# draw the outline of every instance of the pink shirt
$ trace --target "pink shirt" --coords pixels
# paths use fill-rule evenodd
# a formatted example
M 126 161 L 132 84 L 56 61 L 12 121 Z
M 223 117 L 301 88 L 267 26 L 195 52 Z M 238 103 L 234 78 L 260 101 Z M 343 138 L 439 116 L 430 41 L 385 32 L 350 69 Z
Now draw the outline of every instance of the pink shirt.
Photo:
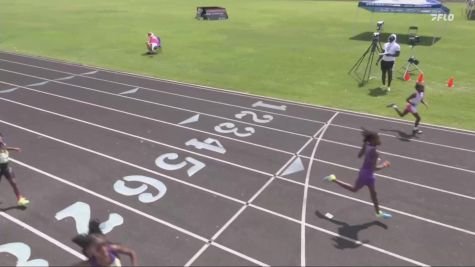
M 149 43 L 158 45 L 159 43 L 158 38 L 155 36 L 153 35 L 149 37 Z

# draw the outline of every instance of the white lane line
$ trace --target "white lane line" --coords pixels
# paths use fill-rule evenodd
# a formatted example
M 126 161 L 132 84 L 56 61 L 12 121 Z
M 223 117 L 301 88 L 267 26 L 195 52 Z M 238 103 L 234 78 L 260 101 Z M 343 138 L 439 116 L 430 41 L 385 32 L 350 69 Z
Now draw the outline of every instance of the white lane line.
M 190 130 L 204 133 L 209 134 L 238 142 L 245 143 L 250 145 L 264 148 L 283 153 L 287 154 L 291 154 L 291 152 L 279 149 L 261 145 L 254 143 L 242 140 L 220 135 L 213 133 L 205 131 L 199 130 L 189 127 L 160 120 L 120 110 L 99 105 L 79 100 L 50 93 L 45 92 L 38 90 L 21 86 L 17 86 L 26 90 L 34 91 L 40 93 L 54 96 L 60 98 L 66 99 L 72 101 L 97 107 L 128 115 L 158 122 L 179 127 L 185 128 Z M 390 155 L 396 157 L 407 159 L 413 161 L 418 161 L 424 163 L 457 170 L 466 172 L 475 173 L 475 171 L 470 170 L 445 164 L 415 158 L 392 153 L 386 152 L 381 149 L 380 153 Z M 359 148 L 360 147 L 349 144 L 330 140 L 324 138 L 323 141 L 333 143 L 344 146 L 355 148 Z M 22 104 L 32 108 L 37 108 L 32 106 L 24 104 Z M 14 86 L 18 85 L 9 83 L 4 83 Z M 40 110 L 47 112 L 52 112 L 45 110 Z M 308 156 L 301 156 L 305 158 L 308 158 Z M 18 101 L 14 103 L 20 104 Z M 162 143 L 160 144 L 167 145 Z M 208 156 L 202 155 L 206 157 Z
M 149 80 L 168 83 L 182 85 L 194 88 L 220 92 L 232 95 L 246 96 L 256 100 L 269 100 L 287 104 L 292 104 L 296 106 L 317 110 L 321 110 L 331 112 L 335 112 L 339 111 L 342 114 L 359 117 L 365 117 L 377 120 L 385 120 L 390 122 L 399 123 L 407 125 L 412 125 L 411 122 L 397 118 L 393 118 L 361 112 L 315 105 L 289 100 L 284 100 L 272 97 L 266 97 L 250 93 L 238 92 L 226 89 L 183 82 L 165 79 L 138 74 L 129 73 L 107 69 L 95 66 L 90 66 L 86 64 L 80 64 L 69 62 L 62 60 L 58 60 L 40 56 L 26 56 L 19 53 L 1 51 L 3 53 L 20 57 L 41 60 L 48 62 L 52 62 L 65 65 L 80 67 L 88 67 L 114 74 L 132 77 L 148 79 Z M 460 134 L 475 136 L 475 131 L 427 123 L 425 123 L 420 125 L 422 126 L 436 130 L 438 130 Z M 23 65 L 57 71 L 57 70 L 9 60 L 1 59 L 0 60 Z
M 186 184 L 189 184 L 182 181 L 164 174 L 159 173 L 131 163 L 118 159 L 108 155 L 76 145 L 44 134 L 22 127 L 11 123 L 0 120 L 0 122 L 27 132 L 35 134 L 55 141 L 60 143 L 65 144 L 84 151 L 101 156 L 126 165 L 148 172 L 168 179 Z M 227 198 L 227 199 L 243 204 L 244 202 L 240 200 L 206 189 L 193 185 L 189 185 L 191 186 L 212 194 Z M 271 211 L 257 206 L 255 205 L 251 204 L 249 205 L 272 214 L 276 215 L 277 213 Z M 284 215 L 279 215 L 279 216 L 295 222 L 300 224 L 300 220 L 293 219 Z M 155 221 L 154 217 L 142 212 L 138 211 L 146 217 Z M 75 185 L 74 187 L 79 186 L 64 179 L 64 183 Z M 31 167 L 40 172 L 41 173 L 46 175 L 47 173 L 38 169 Z M 216 243 L 212 244 L 217 247 L 222 248 L 223 246 Z M 21 165 L 21 162 L 11 159 L 13 163 L 14 162 Z M 201 237 L 203 242 L 208 241 L 203 237 Z M 25 164 L 24 167 L 29 167 L 31 166 Z M 52 175 L 54 177 L 48 176 L 48 177 L 52 178 L 57 176 Z M 92 191 L 91 191 L 91 193 L 98 194 Z M 285 168 L 285 164 L 281 169 Z M 237 253 L 234 255 L 242 255 Z
M 157 141 L 144 137 L 125 132 L 94 123 L 86 121 L 72 117 L 33 106 L 19 102 L 0 97 L 0 101 L 1 100 L 12 103 L 32 109 L 40 111 L 60 117 L 64 118 L 78 122 L 95 127 L 116 133 L 134 138 L 140 140 L 145 141 L 184 152 L 205 158 L 236 167 L 248 170 L 254 172 L 269 176 L 272 176 L 268 172 L 262 171 L 245 166 L 240 164 L 234 163 L 224 160 L 210 156 L 193 151 L 181 148 L 161 142 Z
M 55 80 L 50 80 L 46 78 L 41 77 L 0 68 L 1 72 L 2 71 L 18 74 L 19 75 L 41 79 L 69 86 L 83 89 L 93 91 L 104 94 L 111 95 L 118 97 L 123 97 L 132 100 L 153 105 L 166 107 L 178 110 L 186 111 L 192 113 L 196 113 L 204 115 L 210 117 L 217 118 L 249 125 L 259 128 L 263 128 L 271 130 L 300 136 L 309 137 L 309 135 L 299 133 L 280 129 L 274 128 L 267 126 L 250 122 L 246 122 L 232 118 L 229 118 L 207 113 L 201 112 L 194 110 L 179 107 L 146 100 L 125 95 L 118 93 L 112 93 L 95 89 L 88 87 L 83 86 Z M 84 77 L 90 79 L 99 80 L 111 83 L 117 83 L 111 81 L 94 78 L 93 77 L 76 75 L 77 76 Z M 143 87 L 139 87 L 142 89 L 152 91 L 157 91 Z M 314 121 L 314 124 L 323 124 L 323 122 Z M 120 85 L 131 86 L 133 85 L 123 84 L 119 83 Z M 252 108 L 242 107 L 242 109 L 250 109 Z M 261 111 L 257 110 L 257 111 L 266 113 L 265 111 Z
M 27 230 L 40 237 L 74 256 L 82 260 L 82 261 L 86 261 L 87 259 L 84 255 L 50 236 L 31 226 L 2 211 L 1 210 L 0 215 L 1 216 Z
M 423 221 L 440 226 L 457 231 L 474 236 L 475 236 L 475 232 L 473 231 L 462 228 L 433 220 L 416 215 L 385 206 L 384 205 L 380 205 L 381 208 L 391 211 L 395 213 L 409 217 L 415 219 Z M 309 188 L 318 191 L 330 194 L 334 196 L 340 197 L 367 205 L 373 207 L 373 203 L 366 201 L 353 197 L 335 192 L 315 186 L 309 184 Z M 278 176 L 277 179 L 279 179 L 291 183 L 302 186 L 306 185 L 303 183 L 286 178 Z
M 471 152 L 475 152 L 474 150 L 470 150 L 458 147 L 435 143 L 424 141 L 422 140 L 412 139 L 411 142 L 418 142 L 433 145 L 454 149 Z M 15 64 L 24 65 L 36 68 L 59 72 L 61 73 L 72 74 L 72 73 L 57 70 L 38 66 L 22 63 L 12 61 L 8 60 L 0 59 L 0 61 L 5 61 L 10 62 Z M 133 86 L 133 85 L 121 83 L 116 82 L 104 79 L 101 79 L 93 77 L 84 76 L 84 77 L 103 81 L 113 83 L 129 86 Z M 278 131 L 283 131 L 292 134 L 303 135 L 298 133 L 279 129 L 269 127 L 265 127 L 261 125 L 256 125 L 251 123 L 250 125 L 260 126 L 266 128 Z M 346 126 L 337 124 L 332 125 L 334 126 L 360 131 L 360 129 Z M 222 117 L 211 114 L 202 113 L 202 114 L 213 117 L 217 117 L 234 121 L 233 119 L 229 118 Z M 160 105 L 169 107 L 174 108 L 179 108 L 175 107 L 166 105 L 154 102 L 149 103 L 151 104 Z M 79 87 L 87 90 L 88 88 L 72 84 L 64 83 L 71 86 Z M 150 102 L 151 101 L 144 100 L 137 98 L 129 98 L 138 101 Z M 387 136 L 391 136 L 395 138 L 399 137 L 391 135 L 381 133 Z M 149 90 L 162 92 L 160 90 L 150 89 L 146 88 Z M 322 123 L 324 122 L 313 120 L 313 122 L 318 123 Z M 106 93 L 105 91 L 94 90 L 99 92 Z M 187 111 L 199 113 L 199 112 L 188 110 Z M 20 74 L 30 76 L 26 74 L 14 72 Z M 342 114 L 352 115 L 344 112 Z M 32 76 L 33 77 L 44 79 L 40 77 Z M 90 91 L 95 89 L 89 88 Z M 277 113 L 277 115 L 283 115 L 278 113 Z M 265 110 L 260 112 L 266 112 Z M 245 106 L 241 108 L 246 108 Z M 297 117 L 296 119 L 301 119 Z M 403 120 L 402 120 L 404 122 L 408 122 Z M 241 120 L 237 122 L 242 122 Z M 368 118 L 372 118 L 371 116 Z
M 468 152 L 475 153 L 475 150 L 471 149 L 469 149 L 453 146 L 430 142 L 418 139 L 406 139 L 410 142 L 413 142 L 425 144 L 447 148 L 463 151 Z M 348 129 L 356 131 L 361 132 L 361 129 L 352 127 L 335 124 L 332 124 L 332 126 L 341 128 L 346 129 Z M 388 134 L 383 132 L 379 132 L 379 135 L 391 137 L 397 139 L 403 138 L 395 135 Z
M 189 267 L 202 255 L 213 242 L 215 240 L 229 227 L 248 206 L 251 203 L 267 188 L 276 177 L 278 175 L 294 160 L 298 156 L 294 155 L 276 172 L 276 174 L 271 177 L 239 210 L 213 235 L 209 243 L 203 245 L 201 249 L 196 252 L 185 265 L 185 267 Z M 298 151 L 301 151 L 308 145 L 313 138 L 312 136 Z M 320 127 L 315 136 L 322 131 L 324 127 Z
M 427 189 L 455 196 L 472 200 L 475 200 L 475 197 L 458 193 L 452 191 L 446 190 L 439 188 L 413 182 L 393 177 L 381 174 L 375 173 L 375 176 L 395 181 L 408 184 Z M 316 161 L 326 164 L 335 166 L 343 168 L 357 172 L 359 171 L 359 169 L 327 161 L 319 159 L 316 159 Z
M 182 233 L 195 238 L 203 242 L 207 242 L 208 240 L 201 236 L 183 228 L 156 217 L 127 205 L 123 203 L 110 198 L 81 186 L 42 170 L 17 160 L 11 158 L 11 161 L 21 166 L 26 168 L 62 183 L 72 187 L 110 203 L 125 209 L 146 218 L 163 225 L 178 231 Z M 263 263 L 246 255 L 245 259 L 257 264 Z M 227 251 L 238 256 L 243 255 L 242 253 L 237 253 L 233 250 L 227 247 Z
M 380 150 L 379 149 L 380 154 L 383 154 L 400 158 L 406 159 L 411 161 L 415 161 L 423 163 L 437 166 L 456 170 L 475 174 L 475 171 L 473 170 L 466 169 L 449 165 L 434 162 L 426 160 L 419 159 L 401 155 L 387 152 Z M 360 148 L 357 146 L 345 143 L 335 141 L 324 139 L 322 140 L 325 142 L 331 143 L 335 144 L 348 147 L 355 148 Z
M 403 180 L 384 175 L 376 174 L 379 177 L 381 177 L 408 184 L 435 191 L 443 193 L 446 193 L 455 196 L 462 197 L 468 199 L 475 200 L 475 198 L 474 197 L 461 194 L 454 192 L 433 187 L 416 183 Z M 317 161 L 344 168 L 356 171 L 358 169 L 338 164 L 321 160 L 317 159 Z M 234 163 L 237 167 L 246 168 L 251 171 L 269 176 L 272 176 L 272 174 L 254 169 L 245 167 Z M 303 149 L 300 149 L 296 154 L 300 154 Z M 310 138 L 309 141 L 302 147 L 304 148 L 311 140 Z M 140 137 L 139 137 L 134 137 L 142 140 L 144 139 Z M 7 123 L 8 122 L 2 121 L 0 119 L 0 123 L 1 122 Z M 179 182 L 184 183 L 182 180 L 178 180 Z M 213 192 L 211 193 L 218 194 L 217 192 Z M 152 140 L 151 140 L 151 142 L 156 142 Z M 13 126 L 15 125 L 9 124 Z M 223 162 L 227 163 L 226 161 Z
M 314 146 L 311 156 L 308 168 L 307 169 L 306 177 L 305 181 L 303 198 L 302 202 L 301 221 L 301 244 L 300 248 L 301 252 L 301 266 L 306 266 L 306 233 L 305 235 L 306 227 L 306 215 L 307 207 L 308 193 L 309 181 L 315 155 L 318 147 L 322 138 L 329 126 L 333 120 L 340 113 L 336 112 L 328 121 L 323 127 L 323 129 L 320 134 Z
M 0 93 L 8 93 L 16 91 L 16 90 L 20 88 L 16 87 L 14 88 L 8 89 L 0 91 Z
M 456 196 L 461 197 L 468 199 L 475 200 L 475 197 L 470 196 L 461 194 L 454 192 L 433 187 L 416 183 L 384 175 L 376 174 L 377 176 L 412 185 L 431 190 Z M 355 168 L 354 168 L 326 161 L 317 159 L 317 161 L 328 164 L 356 171 L 359 171 Z M 264 172 L 250 168 L 247 169 L 249 170 L 258 173 L 263 174 L 268 176 L 272 176 L 273 175 L 267 172 Z M 246 168 L 248 167 L 241 166 L 237 164 L 233 164 L 239 167 Z M 310 140 L 302 147 L 304 148 L 312 139 L 308 139 Z M 303 149 L 302 148 L 296 153 L 300 154 Z M 144 139 L 140 137 L 139 137 L 134 137 L 142 140 Z M 177 181 L 183 183 L 182 179 Z M 217 192 L 213 192 L 211 193 L 218 194 Z M 7 123 L 4 121 L 0 121 L 1 122 Z M 151 142 L 156 142 L 152 140 Z
M 38 90 L 22 86 L 19 86 L 19 88 L 26 90 L 32 91 L 37 93 L 44 94 L 60 98 L 79 103 L 84 104 L 111 111 L 123 114 L 164 124 L 174 126 L 196 132 L 204 133 L 225 139 L 242 143 L 258 147 L 263 148 L 277 152 L 288 154 L 292 154 L 293 153 L 284 150 L 263 145 L 262 145 L 247 141 L 238 139 L 231 137 L 217 134 L 217 133 L 201 130 L 182 125 L 184 122 L 177 124 L 153 118 L 121 110 L 88 102 L 64 96 Z M 196 118 L 196 115 L 191 118 Z M 6 83 L 10 85 L 14 84 Z M 18 104 L 21 102 L 15 102 Z M 29 105 L 20 103 L 24 105 Z
M 310 228 L 329 235 L 331 236 L 340 238 L 352 243 L 353 243 L 378 252 L 407 262 L 415 265 L 422 266 L 429 266 L 429 265 L 395 253 L 389 251 L 369 244 L 361 241 L 350 238 L 314 225 L 306 222 L 306 226 Z M 251 203 L 250 206 L 256 209 L 293 222 L 300 224 L 300 220 L 295 219 L 285 215 L 257 206 Z

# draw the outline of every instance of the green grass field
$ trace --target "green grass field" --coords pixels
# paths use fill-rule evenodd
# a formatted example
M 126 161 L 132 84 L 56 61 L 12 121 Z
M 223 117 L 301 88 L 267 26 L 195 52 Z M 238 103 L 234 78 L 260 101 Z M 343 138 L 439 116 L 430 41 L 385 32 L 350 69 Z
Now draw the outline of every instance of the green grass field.
M 418 25 L 420 35 L 431 36 L 436 33 L 443 38 L 433 46 L 418 46 L 414 51 L 425 74 L 428 101 L 431 106 L 429 110 L 421 109 L 424 122 L 475 130 L 475 72 L 474 67 L 475 21 L 466 21 L 462 16 L 463 3 L 448 4 L 456 18 L 451 22 L 434 22 L 429 15 L 413 15 L 372 13 L 357 8 L 357 2 L 294 0 L 216 0 L 212 1 L 168 0 L 122 0 L 106 1 L 78 0 L 74 1 L 54 0 L 2 0 L 0 11 L 0 50 L 13 51 L 34 55 L 39 55 L 170 79 L 224 88 L 327 106 L 366 112 L 395 117 L 394 112 L 384 106 L 390 102 L 401 103 L 412 91 L 414 83 L 395 79 L 390 95 L 371 96 L 370 91 L 380 86 L 379 78 L 359 88 L 356 81 L 346 73 L 369 45 L 370 41 L 349 40 L 351 36 L 375 30 L 376 21 L 385 20 L 384 32 L 407 33 L 409 25 Z M 196 5 L 217 5 L 227 7 L 230 17 L 229 21 L 198 21 L 194 19 Z M 163 53 L 154 57 L 142 56 L 147 31 L 154 31 L 161 37 L 164 47 Z M 399 71 L 412 53 L 407 45 L 403 43 L 401 56 L 395 68 Z M 450 90 L 445 83 L 454 75 L 456 87 Z M 379 77 L 380 72 L 377 68 L 375 73 Z

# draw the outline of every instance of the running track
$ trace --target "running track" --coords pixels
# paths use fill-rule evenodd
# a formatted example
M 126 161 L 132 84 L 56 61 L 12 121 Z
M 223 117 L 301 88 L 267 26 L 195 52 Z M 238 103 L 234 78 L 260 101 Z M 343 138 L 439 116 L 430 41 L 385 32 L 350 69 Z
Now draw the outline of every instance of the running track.
M 424 133 L 416 138 L 409 136 L 411 123 L 393 119 L 284 101 L 217 89 L 156 79 L 86 66 L 0 52 L 0 130 L 6 137 L 8 144 L 21 147 L 23 151 L 12 155 L 12 165 L 16 172 L 20 189 L 32 202 L 25 211 L 15 207 L 13 193 L 5 180 L 0 187 L 0 253 L 0 265 L 14 265 L 18 257 L 36 261 L 34 265 L 74 265 L 83 260 L 79 248 L 69 240 L 82 230 L 89 217 L 101 219 L 110 240 L 124 243 L 137 251 L 141 265 L 373 265 L 377 266 L 428 265 L 475 265 L 475 133 L 429 125 L 422 125 Z M 394 214 L 391 220 L 375 220 L 367 189 L 353 195 L 332 184 L 324 184 L 320 178 L 331 173 L 348 182 L 353 182 L 361 162 L 356 156 L 361 143 L 360 127 L 379 131 L 382 135 L 381 156 L 392 163 L 392 167 L 377 173 L 377 188 L 382 208 Z M 321 215 L 328 212 L 336 216 L 331 220 Z

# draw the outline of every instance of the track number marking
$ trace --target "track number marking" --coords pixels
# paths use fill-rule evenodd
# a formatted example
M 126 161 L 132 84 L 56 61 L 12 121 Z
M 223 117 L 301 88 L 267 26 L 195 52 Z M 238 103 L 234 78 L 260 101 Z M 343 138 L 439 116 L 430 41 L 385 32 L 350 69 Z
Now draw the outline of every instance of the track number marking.
M 0 246 L 0 253 L 7 253 L 12 255 L 16 257 L 17 261 L 16 266 L 32 266 L 45 267 L 49 266 L 49 262 L 43 259 L 37 259 L 29 260 L 29 259 L 31 255 L 31 250 L 30 246 L 24 243 L 20 242 L 11 242 L 13 243 L 9 243 L 1 245 Z
M 247 132 L 244 133 L 240 132 L 239 131 L 235 124 L 230 122 L 225 122 L 218 125 L 214 128 L 216 132 L 228 134 L 226 133 L 232 133 L 236 136 L 241 137 L 246 137 L 250 136 L 255 133 L 255 129 L 252 127 L 246 127 L 243 129 Z
M 226 154 L 226 150 L 218 140 L 213 138 L 208 138 L 204 141 L 200 141 L 195 138 L 186 142 L 185 145 L 190 146 L 192 146 L 199 150 L 203 149 L 211 151 L 222 154 Z
M 88 233 L 89 229 L 89 224 L 91 217 L 91 212 L 90 205 L 86 203 L 78 201 L 64 209 L 56 213 L 55 218 L 59 221 L 69 217 L 72 217 L 75 222 L 76 226 L 76 230 L 78 234 Z M 100 227 L 103 233 L 106 234 L 116 227 L 123 224 L 123 217 L 116 213 L 110 213 L 107 221 L 101 223 Z
M 187 173 L 188 176 L 191 177 L 206 166 L 205 164 L 191 157 L 186 157 L 184 161 L 181 161 L 177 163 L 167 163 L 166 160 L 170 160 L 175 161 L 180 157 L 177 153 L 168 153 L 162 155 L 157 158 L 155 162 L 156 166 L 162 169 L 166 170 L 173 171 L 181 169 L 190 164 L 191 166 L 188 168 Z
M 234 116 L 238 119 L 242 119 L 245 117 L 249 115 L 252 116 L 252 120 L 257 123 L 262 123 L 260 124 L 268 123 L 273 120 L 273 116 L 268 114 L 263 115 L 262 118 L 259 118 L 257 114 L 255 112 L 249 111 L 242 111 Z
M 133 196 L 138 195 L 139 202 L 146 203 L 151 203 L 156 201 L 162 198 L 166 194 L 167 188 L 162 182 L 156 179 L 140 175 L 131 175 L 121 178 L 124 180 L 117 180 L 114 184 L 114 190 L 118 193 L 127 196 Z M 155 196 L 151 193 L 146 192 L 149 187 L 150 186 L 154 188 L 159 192 Z M 137 187 L 133 187 L 127 186 L 124 181 L 134 183 L 141 183 L 141 185 Z

